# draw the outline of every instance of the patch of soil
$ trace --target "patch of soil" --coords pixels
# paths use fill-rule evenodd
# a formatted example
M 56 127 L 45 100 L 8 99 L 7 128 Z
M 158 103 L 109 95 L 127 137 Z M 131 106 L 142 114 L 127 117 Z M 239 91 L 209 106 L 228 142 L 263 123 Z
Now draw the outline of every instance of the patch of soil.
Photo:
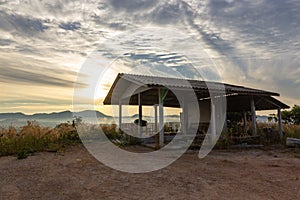
M 198 159 L 197 152 L 184 154 L 181 158 L 168 167 L 157 171 L 144 174 L 132 174 L 116 171 L 107 167 L 91 156 L 83 146 L 79 145 L 67 149 L 65 153 L 37 153 L 23 160 L 18 160 L 12 156 L 0 158 L 0 199 L 89 199 L 256 199 L 300 199 L 300 154 L 298 150 L 288 149 L 213 150 L 205 159 Z M 140 152 L 148 152 L 146 148 L 136 146 L 129 149 Z

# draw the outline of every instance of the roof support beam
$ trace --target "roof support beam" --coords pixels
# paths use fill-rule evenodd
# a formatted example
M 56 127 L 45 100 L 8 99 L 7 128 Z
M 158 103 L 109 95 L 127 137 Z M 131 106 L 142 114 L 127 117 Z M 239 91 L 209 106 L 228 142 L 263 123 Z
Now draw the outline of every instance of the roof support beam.
M 253 135 L 256 136 L 257 134 L 256 118 L 255 102 L 253 96 L 251 98 L 251 109 L 252 117 L 252 121 Z
M 130 98 L 135 95 L 138 94 L 139 94 L 148 90 L 150 90 L 150 88 L 145 86 L 143 86 L 139 87 L 135 85 L 130 85 L 132 86 L 128 87 L 121 97 L 121 99 L 126 99 Z
M 265 100 L 271 104 L 277 107 L 278 108 L 280 108 L 280 106 L 274 102 L 271 101 L 266 98 L 263 99 Z

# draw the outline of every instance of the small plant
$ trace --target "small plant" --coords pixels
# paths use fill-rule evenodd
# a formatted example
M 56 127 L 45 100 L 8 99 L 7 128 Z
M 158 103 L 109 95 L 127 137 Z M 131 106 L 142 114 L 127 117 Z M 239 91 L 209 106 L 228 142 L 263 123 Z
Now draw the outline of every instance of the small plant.
M 100 126 L 103 132 L 107 137 L 108 139 L 112 140 L 121 139 L 122 135 L 119 131 L 118 132 L 117 125 L 115 124 L 111 124 L 113 125 L 102 125 Z
M 26 151 L 20 151 L 18 152 L 17 153 L 17 159 L 24 159 L 28 157 L 28 152 Z

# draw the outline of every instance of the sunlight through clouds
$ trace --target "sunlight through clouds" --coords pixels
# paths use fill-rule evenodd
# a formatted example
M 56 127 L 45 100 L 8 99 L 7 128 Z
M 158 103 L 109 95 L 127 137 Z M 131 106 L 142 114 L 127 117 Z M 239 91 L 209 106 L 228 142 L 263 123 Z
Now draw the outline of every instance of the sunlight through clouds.
M 181 56 L 185 54 L 193 55 L 192 63 L 204 70 L 209 71 L 210 66 L 206 66 L 198 52 L 194 50 L 194 45 L 200 44 L 209 57 L 218 66 L 218 70 L 224 82 L 275 91 L 282 95 L 281 99 L 290 105 L 299 104 L 299 82 L 300 73 L 299 68 L 300 34 L 300 0 L 207 0 L 203 1 L 187 0 L 156 1 L 148 0 L 58 0 L 51 1 L 40 0 L 0 0 L 0 72 L 1 91 L 0 98 L 2 110 L 14 112 L 19 111 L 29 112 L 30 108 L 34 111 L 42 108 L 46 111 L 55 110 L 51 105 L 62 111 L 71 99 L 71 95 L 78 71 L 92 52 L 98 52 L 106 59 L 121 56 L 125 53 L 132 62 L 161 62 L 176 69 L 180 70 L 179 66 L 184 67 L 187 63 Z M 174 55 L 170 52 L 164 52 L 148 53 L 136 51 L 140 48 L 153 47 L 162 42 L 162 38 L 174 39 L 173 45 L 177 45 L 186 38 L 191 38 L 196 41 L 189 49 L 182 49 L 182 55 Z M 137 30 L 150 26 L 156 30 L 162 29 L 171 30 L 180 30 L 180 34 L 174 33 L 169 36 L 161 34 L 161 38 L 154 34 L 139 32 L 140 36 L 135 34 Z M 130 47 L 126 51 L 112 47 L 114 41 L 123 41 L 117 35 L 128 34 L 123 46 Z M 14 103 L 23 103 L 28 107 L 16 107 Z M 98 67 L 106 67 L 104 61 L 99 61 Z M 103 98 L 103 94 L 97 94 L 97 98 Z M 116 73 L 112 73 L 111 79 L 115 78 Z M 40 105 L 45 102 L 50 107 Z M 213 80 L 214 73 L 208 77 Z M 114 72 L 123 72 L 116 68 Z M 122 63 L 126 66 L 126 58 Z M 109 83 L 105 83 L 105 87 L 109 87 Z M 123 44 L 116 44 L 121 48 Z M 89 86 L 83 83 L 82 87 Z M 14 91 L 15 95 L 8 91 Z M 23 101 L 21 96 L 26 97 Z M 130 55 L 134 49 L 135 53 Z

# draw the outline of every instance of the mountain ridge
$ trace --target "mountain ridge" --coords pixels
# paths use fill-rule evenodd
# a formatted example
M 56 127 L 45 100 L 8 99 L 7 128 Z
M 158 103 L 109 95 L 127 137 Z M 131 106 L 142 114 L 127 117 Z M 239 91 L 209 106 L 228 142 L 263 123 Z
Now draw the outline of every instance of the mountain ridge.
M 71 119 L 75 117 L 76 116 L 80 117 L 81 116 L 86 116 L 91 115 L 95 113 L 98 118 L 102 117 L 105 118 L 112 118 L 112 116 L 110 116 L 98 111 L 88 110 L 86 110 L 78 112 L 72 112 L 68 110 L 65 111 L 48 113 L 39 113 L 29 114 L 25 114 L 21 112 L 17 112 L 13 113 L 13 112 L 4 113 L 0 113 L 0 120 L 3 119 L 25 119 L 29 120 L 36 119 L 54 119 L 69 118 Z

